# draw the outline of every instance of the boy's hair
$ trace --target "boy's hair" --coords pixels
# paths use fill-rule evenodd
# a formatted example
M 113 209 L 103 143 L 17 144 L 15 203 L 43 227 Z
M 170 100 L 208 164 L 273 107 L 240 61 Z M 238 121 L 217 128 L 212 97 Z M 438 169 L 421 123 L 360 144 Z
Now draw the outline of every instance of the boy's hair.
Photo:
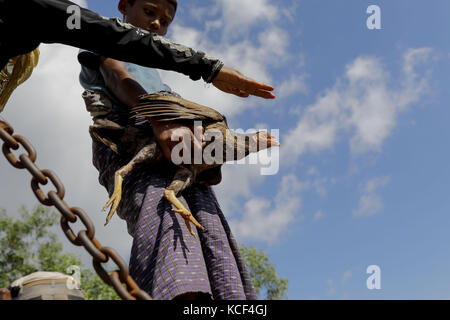
M 167 0 L 168 2 L 174 6 L 176 12 L 177 8 L 177 0 Z M 127 0 L 130 5 L 133 6 L 136 0 Z

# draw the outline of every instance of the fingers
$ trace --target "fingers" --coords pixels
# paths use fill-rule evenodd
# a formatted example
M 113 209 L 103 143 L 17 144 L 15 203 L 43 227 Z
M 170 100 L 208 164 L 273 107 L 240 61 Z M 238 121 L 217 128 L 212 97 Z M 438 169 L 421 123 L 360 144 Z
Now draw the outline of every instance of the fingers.
M 227 93 L 235 95 L 241 97 L 245 98 L 251 95 L 259 97 L 266 99 L 274 99 L 276 96 L 271 92 L 274 88 L 267 85 L 263 85 L 260 87 L 253 84 L 247 83 L 245 81 L 240 83 L 236 83 L 232 84 L 227 82 L 222 81 L 218 81 L 214 83 L 217 88 Z M 270 90 L 263 89 L 268 87 Z
M 252 91 L 252 95 L 267 99 L 275 99 L 276 97 L 272 92 L 263 90 L 257 90 L 253 92 Z
M 249 93 L 244 91 L 237 88 L 232 88 L 229 93 L 236 95 L 243 98 L 249 97 L 250 94 Z
M 247 89 L 247 91 L 241 90 L 237 88 L 232 88 L 229 93 L 233 94 L 240 97 L 245 98 L 249 97 L 251 95 L 259 97 L 266 99 L 273 99 L 277 97 L 272 93 L 272 92 L 260 89 Z
M 268 99 L 273 99 L 276 97 L 275 96 L 271 91 L 275 90 L 272 86 L 257 82 L 254 80 L 249 78 L 245 78 L 244 82 L 246 82 L 241 89 L 241 91 L 243 91 L 249 94 L 263 98 Z
M 250 96 L 250 94 L 242 91 L 238 94 L 239 97 L 246 98 Z
M 246 84 L 243 84 L 244 88 L 244 90 L 249 91 L 256 90 L 271 91 L 275 90 L 273 89 L 275 88 L 269 85 L 258 82 L 252 79 L 247 77 L 242 77 L 245 79 L 241 80 Z
M 274 90 L 274 87 L 254 80 L 250 78 L 245 76 L 237 70 L 224 66 L 217 76 L 212 84 L 222 91 L 236 95 L 240 97 L 247 97 L 250 95 L 252 95 L 267 99 L 274 99 L 275 95 L 271 92 Z

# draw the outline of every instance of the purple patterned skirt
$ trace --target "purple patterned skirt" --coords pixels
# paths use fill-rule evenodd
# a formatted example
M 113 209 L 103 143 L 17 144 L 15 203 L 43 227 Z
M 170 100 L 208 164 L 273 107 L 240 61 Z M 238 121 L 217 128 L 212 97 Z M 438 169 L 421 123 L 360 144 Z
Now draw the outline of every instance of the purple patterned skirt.
M 252 282 L 239 249 L 218 203 L 213 188 L 195 185 L 183 191 L 179 199 L 207 231 L 202 231 L 192 228 L 197 235 L 196 239 L 189 233 L 182 217 L 171 210 L 172 206 L 163 196 L 164 189 L 168 187 L 175 171 L 174 166 L 163 164 L 158 166 L 136 169 L 124 179 L 122 199 L 117 214 L 127 222 L 128 231 L 133 238 L 133 242 L 130 260 L 130 274 L 140 287 L 147 292 L 155 299 L 170 300 L 179 295 L 190 292 L 208 293 L 213 300 L 254 300 L 258 299 Z M 93 162 L 99 173 L 99 181 L 108 190 L 109 196 L 114 191 L 114 172 L 127 163 L 129 159 L 124 159 L 103 144 L 93 140 Z

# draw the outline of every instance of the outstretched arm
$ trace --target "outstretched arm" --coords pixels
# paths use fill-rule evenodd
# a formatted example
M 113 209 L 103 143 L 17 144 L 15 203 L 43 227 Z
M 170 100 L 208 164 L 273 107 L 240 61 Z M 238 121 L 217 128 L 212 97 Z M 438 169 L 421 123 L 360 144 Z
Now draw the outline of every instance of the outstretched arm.
M 33 50 L 41 43 L 60 43 L 77 47 L 119 60 L 135 63 L 143 66 L 175 71 L 187 75 L 193 80 L 198 80 L 202 77 L 205 82 L 212 82 L 220 90 L 243 97 L 254 95 L 266 98 L 274 98 L 270 92 L 273 88 L 255 81 L 244 76 L 236 70 L 223 66 L 222 62 L 217 59 L 206 56 L 203 52 L 197 51 L 131 25 L 122 23 L 117 19 L 104 18 L 89 10 L 80 8 L 80 28 L 71 29 L 67 27 L 67 22 L 71 15 L 67 11 L 69 7 L 76 4 L 67 0 L 0 0 L 0 33 L 5 44 L 0 44 L 0 69 L 8 58 L 27 53 Z M 90 61 L 80 61 L 85 65 L 89 65 Z M 83 60 L 83 55 L 79 55 L 79 59 Z
M 193 80 L 202 79 L 210 83 L 223 65 L 218 59 L 210 58 L 203 53 L 173 42 L 155 34 L 122 22 L 118 19 L 105 18 L 87 9 L 80 8 L 80 23 L 79 28 L 68 28 L 68 22 L 71 18 L 72 12 L 69 7 L 74 6 L 73 2 L 66 0 L 0 0 L 0 32 L 1 36 L 0 47 L 0 62 L 4 61 L 5 55 L 9 58 L 27 53 L 33 50 L 41 43 L 61 43 L 95 52 L 100 55 L 110 57 L 117 60 L 130 62 L 144 66 L 179 72 L 188 76 Z

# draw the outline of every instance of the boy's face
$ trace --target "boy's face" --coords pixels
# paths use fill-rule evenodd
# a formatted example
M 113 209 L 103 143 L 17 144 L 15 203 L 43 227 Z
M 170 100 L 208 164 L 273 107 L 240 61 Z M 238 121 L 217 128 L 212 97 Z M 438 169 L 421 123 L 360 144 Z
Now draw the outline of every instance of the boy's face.
M 136 0 L 132 6 L 127 0 L 120 0 L 119 5 L 119 10 L 124 16 L 125 22 L 148 31 L 163 36 L 167 34 L 167 30 L 175 15 L 175 6 L 166 0 Z

